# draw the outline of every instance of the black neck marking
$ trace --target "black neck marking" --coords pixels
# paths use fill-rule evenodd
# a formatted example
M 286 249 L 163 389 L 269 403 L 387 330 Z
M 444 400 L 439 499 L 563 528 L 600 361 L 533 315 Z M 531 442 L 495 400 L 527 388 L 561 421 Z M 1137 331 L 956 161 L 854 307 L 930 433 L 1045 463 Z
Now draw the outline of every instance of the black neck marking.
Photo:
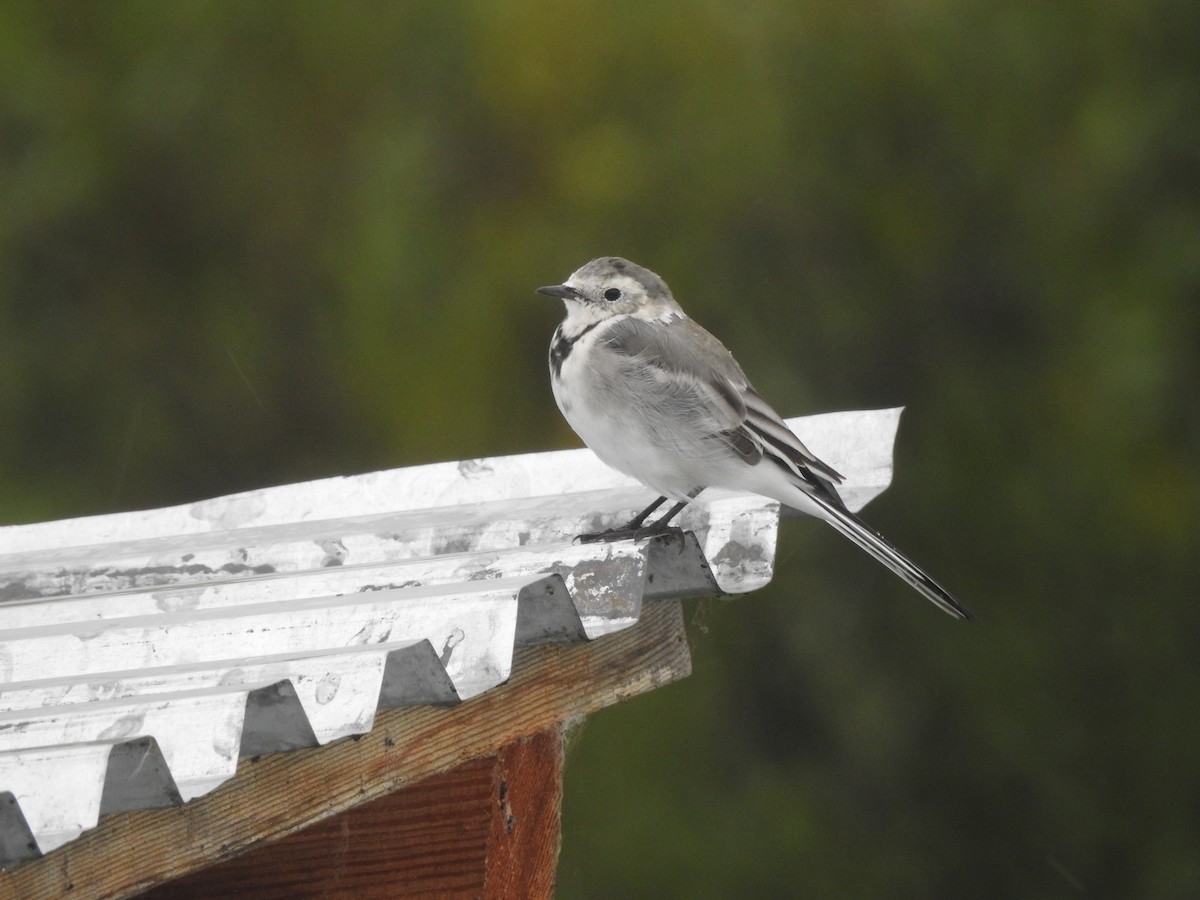
M 560 376 L 563 363 L 570 354 L 575 344 L 583 337 L 598 325 L 603 320 L 598 320 L 589 324 L 575 336 L 569 337 L 563 334 L 562 325 L 557 328 L 552 339 L 549 356 L 550 366 L 553 374 L 556 378 Z

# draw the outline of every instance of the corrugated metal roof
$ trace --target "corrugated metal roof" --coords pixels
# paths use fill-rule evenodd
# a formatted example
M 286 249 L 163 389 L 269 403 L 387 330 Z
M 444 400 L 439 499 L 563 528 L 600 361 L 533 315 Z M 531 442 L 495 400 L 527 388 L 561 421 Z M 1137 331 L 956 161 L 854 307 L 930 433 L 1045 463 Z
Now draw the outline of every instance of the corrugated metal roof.
M 644 602 L 655 598 L 751 591 L 772 575 L 779 505 L 760 497 L 710 491 L 680 518 L 686 538 L 576 545 L 573 536 L 624 522 L 653 498 L 646 489 L 602 465 L 588 450 L 578 450 L 436 464 L 259 490 L 165 509 L 0 528 L 0 747 L 0 789 L 16 801 L 0 805 L 0 865 L 49 851 L 95 825 L 100 814 L 179 802 L 206 793 L 234 774 L 239 757 L 307 746 L 370 730 L 378 707 L 457 703 L 508 679 L 515 646 L 537 642 L 590 640 L 635 624 Z M 841 494 L 856 510 L 888 486 L 899 409 L 814 416 L 791 421 L 810 447 L 847 476 Z

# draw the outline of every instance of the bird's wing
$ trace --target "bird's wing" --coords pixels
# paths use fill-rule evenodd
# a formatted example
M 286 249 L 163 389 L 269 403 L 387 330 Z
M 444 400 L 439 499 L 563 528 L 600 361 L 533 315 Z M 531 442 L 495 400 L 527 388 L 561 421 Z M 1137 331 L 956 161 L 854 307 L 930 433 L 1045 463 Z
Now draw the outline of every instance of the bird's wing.
M 747 409 L 747 417 L 741 428 L 762 443 L 764 453 L 771 456 L 777 463 L 790 470 L 799 477 L 808 480 L 806 472 L 814 472 L 821 477 L 840 485 L 844 479 L 842 475 L 810 451 L 766 401 L 748 384 L 742 396 Z
M 607 329 L 602 339 L 609 348 L 621 354 L 638 357 L 640 363 L 662 379 L 671 381 L 676 390 L 690 390 L 713 419 L 713 439 L 722 440 L 749 465 L 757 465 L 764 457 L 793 473 L 799 479 L 811 483 L 813 474 L 836 484 L 842 482 L 843 476 L 812 453 L 750 384 L 738 363 L 720 341 L 691 319 L 683 316 L 666 323 L 628 317 L 616 322 Z

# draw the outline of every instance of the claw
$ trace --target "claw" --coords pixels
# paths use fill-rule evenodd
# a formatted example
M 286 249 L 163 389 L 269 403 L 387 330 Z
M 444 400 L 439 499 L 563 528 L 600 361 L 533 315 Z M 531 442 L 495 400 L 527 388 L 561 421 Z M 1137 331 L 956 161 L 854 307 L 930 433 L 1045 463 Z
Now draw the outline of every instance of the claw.
M 573 541 L 583 544 L 618 541 L 631 539 L 637 542 L 643 539 L 647 539 L 670 535 L 679 537 L 682 546 L 683 529 L 673 526 L 656 524 L 646 528 L 631 528 L 627 527 L 607 529 L 599 532 L 578 535 Z

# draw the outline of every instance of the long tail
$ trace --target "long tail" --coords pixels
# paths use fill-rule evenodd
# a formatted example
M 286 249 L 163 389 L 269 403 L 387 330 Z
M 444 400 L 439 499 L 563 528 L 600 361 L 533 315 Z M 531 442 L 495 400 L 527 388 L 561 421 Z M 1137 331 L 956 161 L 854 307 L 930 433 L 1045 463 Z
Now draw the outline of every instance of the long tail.
M 823 519 L 839 532 L 896 574 L 929 600 L 947 613 L 959 619 L 974 620 L 975 615 L 920 568 L 864 522 L 840 503 L 825 497 L 818 492 L 811 492 L 807 495 L 820 507 Z

